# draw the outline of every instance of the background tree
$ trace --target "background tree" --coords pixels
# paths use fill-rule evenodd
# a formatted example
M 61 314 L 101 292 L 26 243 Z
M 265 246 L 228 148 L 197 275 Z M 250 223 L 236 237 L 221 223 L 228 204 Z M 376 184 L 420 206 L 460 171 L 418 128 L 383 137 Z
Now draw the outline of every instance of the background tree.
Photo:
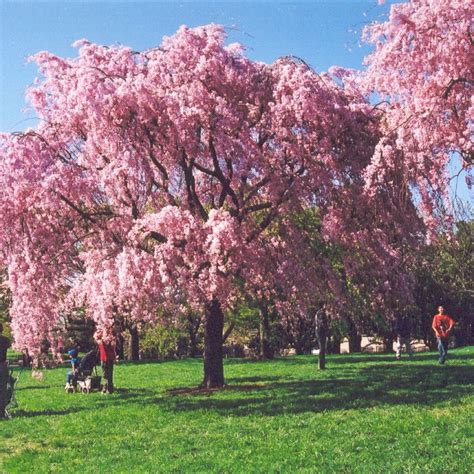
M 451 315 L 458 321 L 454 332 L 457 345 L 472 344 L 473 340 L 473 321 L 474 299 L 473 274 L 474 220 L 457 222 L 454 235 L 447 237 L 441 237 L 423 248 L 418 257 L 414 271 L 417 285 L 416 295 L 417 313 L 417 328 L 419 337 L 423 338 L 430 346 L 435 347 L 435 341 L 431 327 L 432 316 L 436 313 L 438 304 L 444 304 Z
M 473 58 L 474 52 L 472 13 L 472 3 L 466 0 L 447 2 L 440 0 L 412 0 L 391 5 L 388 21 L 371 23 L 364 31 L 364 39 L 375 46 L 373 53 L 366 57 L 367 69 L 363 71 L 359 82 L 365 91 L 377 94 L 380 100 L 377 107 L 384 111 L 384 119 L 381 123 L 383 133 L 374 154 L 372 165 L 367 172 L 367 185 L 374 192 L 387 181 L 387 174 L 402 166 L 411 165 L 403 172 L 407 184 L 417 190 L 424 219 L 432 231 L 439 229 L 440 223 L 446 223 L 445 209 L 450 209 L 448 192 L 449 164 L 455 155 L 460 158 L 458 168 L 464 168 L 468 174 L 472 169 L 473 160 L 472 123 L 473 108 L 472 95 L 474 80 Z M 403 153 L 404 163 L 398 160 L 398 153 Z M 432 200 L 435 193 L 439 199 Z

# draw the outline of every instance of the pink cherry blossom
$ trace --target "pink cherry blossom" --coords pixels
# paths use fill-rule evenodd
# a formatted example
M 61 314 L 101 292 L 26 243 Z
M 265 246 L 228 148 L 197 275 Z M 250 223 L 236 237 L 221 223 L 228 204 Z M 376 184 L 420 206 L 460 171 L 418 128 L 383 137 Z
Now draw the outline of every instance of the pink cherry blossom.
M 47 338 L 56 352 L 60 349 L 62 316 L 78 306 L 97 324 L 96 338 L 113 339 L 118 316 L 134 322 L 157 322 L 161 307 L 170 315 L 188 305 L 205 314 L 206 346 L 204 361 L 204 386 L 222 386 L 222 332 L 224 315 L 246 293 L 256 298 L 275 298 L 282 311 L 308 314 L 316 296 L 328 299 L 335 309 L 348 298 L 344 279 L 358 280 L 365 272 L 374 289 L 374 302 L 400 298 L 409 287 L 399 249 L 416 241 L 423 230 L 409 186 L 417 182 L 426 211 L 433 193 L 442 193 L 442 185 L 433 181 L 442 174 L 444 159 L 425 158 L 415 136 L 401 126 L 395 135 L 385 132 L 402 118 L 404 111 L 381 114 L 363 98 L 359 78 L 341 73 L 343 88 L 327 74 L 318 74 L 297 58 L 285 57 L 270 65 L 249 60 L 237 45 L 225 46 L 225 29 L 215 24 L 192 29 L 183 26 L 158 47 L 139 53 L 123 46 L 104 47 L 81 39 L 77 58 L 65 59 L 44 51 L 34 56 L 43 78 L 28 90 L 29 101 L 42 121 L 33 130 L 0 136 L 0 249 L 8 270 L 13 299 L 11 314 L 16 348 L 36 353 Z M 380 45 L 370 60 L 364 84 L 397 97 L 388 82 L 374 73 L 386 53 Z M 318 211 L 321 248 L 315 247 L 312 235 L 294 219 L 309 209 Z M 374 40 L 386 29 L 389 33 L 412 28 L 399 12 L 391 21 L 397 26 L 373 26 L 367 37 Z M 453 83 L 447 101 L 463 102 L 465 84 Z M 456 118 L 457 128 L 446 127 L 445 145 L 466 131 Z M 336 269 L 329 250 L 339 245 L 344 259 Z M 418 137 L 435 135 L 417 126 Z M 418 120 L 429 125 L 431 119 L 420 112 Z M 430 188 L 422 189 L 422 175 L 430 180 Z M 440 147 L 442 158 L 453 147 Z

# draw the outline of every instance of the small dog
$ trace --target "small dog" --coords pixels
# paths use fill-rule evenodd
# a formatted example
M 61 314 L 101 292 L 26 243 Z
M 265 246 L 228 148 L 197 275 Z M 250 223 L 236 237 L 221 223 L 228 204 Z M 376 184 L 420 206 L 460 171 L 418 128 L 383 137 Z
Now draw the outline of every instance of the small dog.
M 83 381 L 78 381 L 79 388 L 82 393 L 90 393 L 91 389 L 91 382 L 92 382 L 90 377 L 88 377 Z

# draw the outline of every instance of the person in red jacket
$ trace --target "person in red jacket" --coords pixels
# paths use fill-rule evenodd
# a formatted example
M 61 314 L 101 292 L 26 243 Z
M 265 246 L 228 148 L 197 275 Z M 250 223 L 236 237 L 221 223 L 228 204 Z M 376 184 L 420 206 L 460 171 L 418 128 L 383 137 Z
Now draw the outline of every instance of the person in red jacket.
M 105 383 L 101 392 L 112 394 L 114 389 L 113 384 L 113 367 L 115 359 L 115 350 L 114 346 L 110 343 L 100 339 L 98 343 L 101 364 L 103 375 Z
M 439 363 L 443 365 L 447 357 L 448 347 L 448 341 L 450 333 L 456 322 L 450 316 L 446 314 L 443 306 L 438 306 L 438 313 L 433 317 L 432 326 L 437 338 L 439 354 Z

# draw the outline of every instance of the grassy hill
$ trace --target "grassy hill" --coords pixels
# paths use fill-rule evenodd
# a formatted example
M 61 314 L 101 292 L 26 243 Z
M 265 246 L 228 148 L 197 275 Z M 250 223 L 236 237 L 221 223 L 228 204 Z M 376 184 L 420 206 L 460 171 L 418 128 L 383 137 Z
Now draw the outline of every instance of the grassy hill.
M 113 395 L 65 393 L 63 387 L 66 368 L 47 370 L 43 382 L 32 379 L 29 372 L 23 372 L 17 390 L 19 406 L 11 420 L 0 422 L 0 472 L 245 472 L 353 472 L 357 473 L 404 472 L 471 472 L 474 461 L 474 346 L 451 351 L 447 366 L 438 366 L 435 353 L 417 354 L 414 361 L 403 360 L 399 362 L 386 355 L 352 355 L 328 356 L 328 370 L 321 372 L 316 369 L 314 356 L 288 357 L 269 362 L 255 362 L 227 359 L 225 366 L 227 388 L 216 392 L 194 390 L 202 376 L 202 360 L 189 360 L 159 363 L 127 363 L 116 366 L 115 379 L 118 390 Z

